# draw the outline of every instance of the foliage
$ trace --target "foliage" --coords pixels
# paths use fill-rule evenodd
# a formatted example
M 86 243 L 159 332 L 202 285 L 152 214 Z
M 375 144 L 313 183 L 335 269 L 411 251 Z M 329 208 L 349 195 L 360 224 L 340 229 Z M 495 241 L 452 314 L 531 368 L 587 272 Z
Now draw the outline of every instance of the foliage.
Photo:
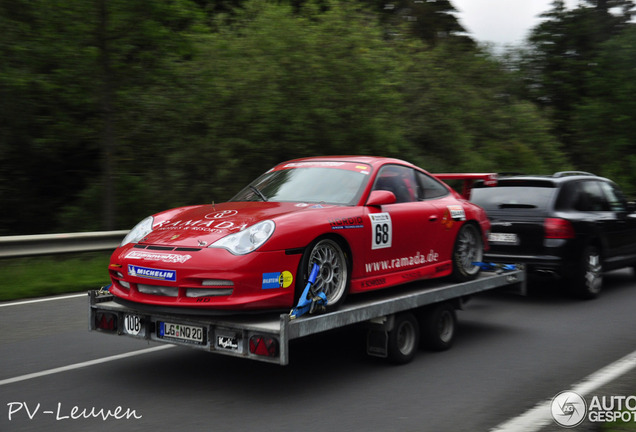
M 53 0 L 0 0 L 0 114 L 4 122 L 0 132 L 0 235 L 129 228 L 145 215 L 170 207 L 228 199 L 255 176 L 282 160 L 310 155 L 355 153 L 395 156 L 417 163 L 431 171 L 514 171 L 545 172 L 600 163 L 603 171 L 633 183 L 629 157 L 614 165 L 622 151 L 631 151 L 630 61 L 626 59 L 631 39 L 620 39 L 632 2 L 609 0 L 603 4 L 625 8 L 617 20 L 601 25 L 601 13 L 582 6 L 569 12 L 557 1 L 544 26 L 538 28 L 527 54 L 517 64 L 506 63 L 466 39 L 448 1 L 424 2 L 397 1 L 395 11 L 388 11 L 376 1 L 298 0 L 149 0 L 141 4 L 119 0 L 80 2 Z M 600 136 L 612 131 L 612 145 L 603 158 L 595 158 Z M 609 126 L 604 121 L 613 103 L 620 111 Z M 603 65 L 613 82 L 589 64 L 591 58 Z
M 549 124 L 531 103 L 519 99 L 511 93 L 512 84 L 499 64 L 490 56 L 482 52 L 455 54 L 453 46 L 442 46 L 430 51 L 415 53 L 405 92 L 408 96 L 409 118 L 408 136 L 410 141 L 417 143 L 431 170 L 476 171 L 517 171 L 522 170 L 535 173 L 546 173 L 567 165 L 567 160 L 549 131 Z
M 636 115 L 636 60 L 633 55 L 636 44 L 636 28 L 630 28 L 617 37 L 610 39 L 603 45 L 603 49 L 586 74 L 586 94 L 573 112 L 573 128 L 576 132 L 574 139 L 583 151 L 579 157 L 585 166 L 617 181 L 633 194 L 636 190 Z
M 577 133 L 571 119 L 575 108 L 587 94 L 588 89 L 587 76 L 595 61 L 595 57 L 603 50 L 602 43 L 620 34 L 629 24 L 634 6 L 631 0 L 587 0 L 573 9 L 567 9 L 563 0 L 554 0 L 552 8 L 541 16 L 546 19 L 533 30 L 529 39 L 530 48 L 524 62 L 527 95 L 540 106 L 546 108 L 553 122 L 553 129 L 557 136 L 569 150 L 574 163 L 582 167 L 585 163 L 579 152 L 574 150 L 579 144 L 573 140 L 573 135 Z
M 542 108 L 552 121 L 552 130 L 562 144 L 576 168 L 605 175 L 617 181 L 632 195 L 636 192 L 635 159 L 632 155 L 634 134 L 629 126 L 632 115 L 634 68 L 629 46 L 633 47 L 633 27 L 631 19 L 635 5 L 632 0 L 586 0 L 573 9 L 567 9 L 562 0 L 554 0 L 551 9 L 542 15 L 546 19 L 533 30 L 529 39 L 529 48 L 521 56 L 519 66 L 524 83 L 522 93 Z

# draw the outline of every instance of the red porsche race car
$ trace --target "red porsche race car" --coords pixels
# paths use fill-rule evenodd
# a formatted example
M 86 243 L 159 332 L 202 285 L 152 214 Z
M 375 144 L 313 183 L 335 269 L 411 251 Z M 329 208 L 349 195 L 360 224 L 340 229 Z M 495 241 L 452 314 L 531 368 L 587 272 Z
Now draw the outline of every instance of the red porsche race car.
M 263 174 L 226 203 L 190 206 L 165 211 L 146 218 L 133 228 L 112 255 L 109 267 L 111 282 L 110 292 L 118 299 L 155 306 L 234 311 L 288 309 L 294 306 L 305 286 L 314 263 L 320 265 L 314 288 L 324 293 L 330 306 L 340 304 L 347 295 L 394 286 L 421 279 L 451 276 L 460 281 L 475 279 L 480 269 L 474 262 L 481 261 L 490 224 L 484 211 L 464 198 L 433 175 L 407 162 L 389 158 L 360 156 L 304 158 L 281 163 Z

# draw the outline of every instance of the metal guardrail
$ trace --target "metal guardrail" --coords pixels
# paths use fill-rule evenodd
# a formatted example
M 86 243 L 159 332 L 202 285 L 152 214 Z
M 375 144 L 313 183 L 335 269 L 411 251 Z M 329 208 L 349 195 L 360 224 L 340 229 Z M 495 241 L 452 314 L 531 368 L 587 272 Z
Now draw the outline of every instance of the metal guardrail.
M 40 235 L 0 236 L 0 258 L 11 258 L 31 256 L 109 250 L 114 250 L 121 242 L 129 230 L 122 230 L 120 231 L 112 231 L 77 233 L 48 234 Z

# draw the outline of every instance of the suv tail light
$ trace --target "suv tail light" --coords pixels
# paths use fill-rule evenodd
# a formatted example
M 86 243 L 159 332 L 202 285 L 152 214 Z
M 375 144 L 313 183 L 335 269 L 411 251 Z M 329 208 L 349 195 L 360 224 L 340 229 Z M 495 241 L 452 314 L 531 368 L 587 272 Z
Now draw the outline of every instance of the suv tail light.
M 575 233 L 574 229 L 572 225 L 568 220 L 556 218 L 547 218 L 544 223 L 544 237 L 550 239 L 570 239 L 575 238 Z

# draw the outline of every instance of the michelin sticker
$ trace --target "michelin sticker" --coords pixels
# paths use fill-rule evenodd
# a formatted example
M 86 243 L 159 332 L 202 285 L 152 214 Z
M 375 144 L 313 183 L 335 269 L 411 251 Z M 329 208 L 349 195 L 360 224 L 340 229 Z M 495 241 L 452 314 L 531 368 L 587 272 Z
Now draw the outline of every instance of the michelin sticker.
M 172 270 L 168 270 L 149 268 L 128 264 L 128 274 L 131 276 L 150 279 L 156 280 L 169 281 L 176 282 L 176 271 Z

